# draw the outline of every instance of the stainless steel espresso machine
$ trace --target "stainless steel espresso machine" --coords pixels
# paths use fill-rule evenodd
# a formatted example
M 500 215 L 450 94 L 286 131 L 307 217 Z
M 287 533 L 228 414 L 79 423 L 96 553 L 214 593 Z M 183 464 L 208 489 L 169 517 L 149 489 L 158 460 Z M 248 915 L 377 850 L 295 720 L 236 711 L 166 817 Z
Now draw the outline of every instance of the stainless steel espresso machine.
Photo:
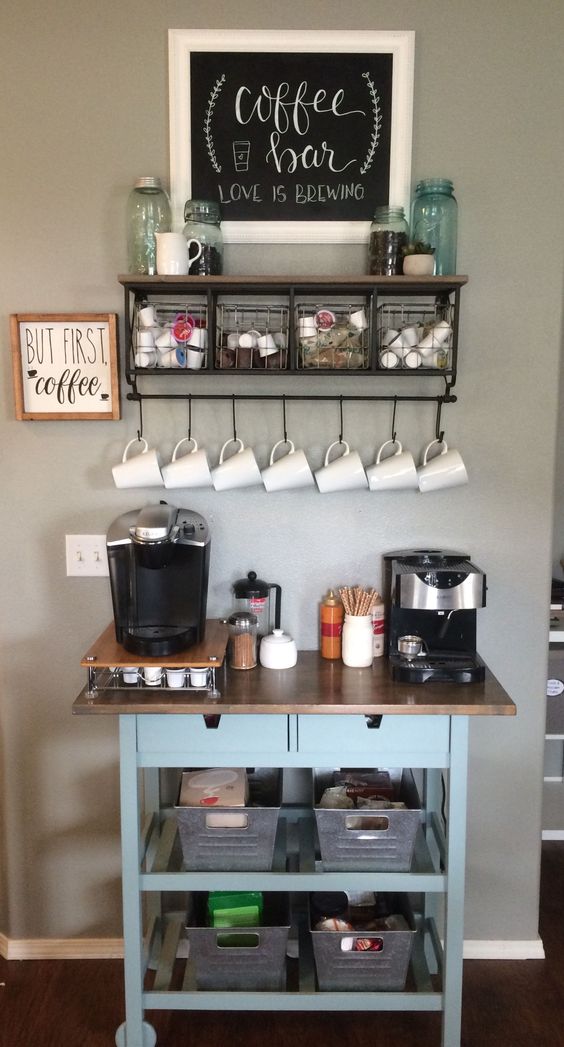
M 402 682 L 422 683 L 428 680 L 464 683 L 478 682 L 485 678 L 485 666 L 476 651 L 476 610 L 486 604 L 486 576 L 470 559 L 468 554 L 453 551 L 433 550 L 405 550 L 384 555 L 384 591 L 386 606 L 386 646 L 392 678 Z
M 121 515 L 110 526 L 107 537 L 107 547 L 116 636 L 117 641 L 130 652 L 156 657 L 174 654 L 203 640 L 205 629 L 210 549 L 210 533 L 204 517 L 191 510 L 179 509 L 163 502 Z

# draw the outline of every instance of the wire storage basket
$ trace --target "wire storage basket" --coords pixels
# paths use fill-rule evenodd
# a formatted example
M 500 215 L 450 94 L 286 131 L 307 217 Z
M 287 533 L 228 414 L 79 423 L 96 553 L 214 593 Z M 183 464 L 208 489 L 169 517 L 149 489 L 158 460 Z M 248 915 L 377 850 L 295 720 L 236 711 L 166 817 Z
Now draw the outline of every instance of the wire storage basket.
M 242 304 L 218 303 L 216 315 L 216 346 L 215 363 L 217 369 L 231 369 L 283 371 L 288 368 L 288 340 L 289 310 L 287 305 L 265 303 L 259 304 Z
M 444 303 L 438 302 L 407 305 L 396 301 L 378 306 L 377 324 L 378 365 L 380 369 L 415 370 L 419 368 L 449 372 L 452 368 L 454 307 L 450 302 Z
M 179 301 L 170 300 L 160 301 L 141 301 L 136 303 L 134 315 L 131 345 L 132 365 L 135 369 L 179 369 L 198 370 L 208 368 L 208 311 L 206 299 L 201 297 Z
M 370 365 L 370 343 L 369 326 L 364 301 L 323 305 L 308 303 L 301 303 L 296 306 L 296 319 L 297 363 L 299 369 L 348 370 L 366 370 Z

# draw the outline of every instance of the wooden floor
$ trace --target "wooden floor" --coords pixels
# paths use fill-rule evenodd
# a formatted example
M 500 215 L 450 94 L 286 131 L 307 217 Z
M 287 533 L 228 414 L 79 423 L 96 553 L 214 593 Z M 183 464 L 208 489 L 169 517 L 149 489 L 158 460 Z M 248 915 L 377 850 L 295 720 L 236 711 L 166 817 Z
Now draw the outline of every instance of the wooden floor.
M 546 952 L 546 961 L 470 961 L 465 964 L 462 1047 L 564 1047 L 564 843 L 544 843 L 543 852 L 540 929 Z M 123 985 L 121 961 L 0 961 L 0 1047 L 113 1047 L 115 1029 L 123 1019 Z M 159 1047 L 299 1047 L 307 1042 L 317 1047 L 440 1047 L 440 1015 L 336 1014 L 262 1014 L 161 1012 L 147 1016 L 157 1030 Z

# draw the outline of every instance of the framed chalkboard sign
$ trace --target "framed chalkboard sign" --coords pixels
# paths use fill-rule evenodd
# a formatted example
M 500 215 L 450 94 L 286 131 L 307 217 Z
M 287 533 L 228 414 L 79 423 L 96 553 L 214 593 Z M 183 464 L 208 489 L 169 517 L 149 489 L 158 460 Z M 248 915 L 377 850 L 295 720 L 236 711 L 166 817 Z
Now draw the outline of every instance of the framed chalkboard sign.
M 16 419 L 21 420 L 118 420 L 120 415 L 117 345 L 117 318 L 115 314 L 61 314 L 28 313 L 11 315 L 11 339 Z
M 171 191 L 175 223 L 182 228 L 184 202 L 190 198 L 213 199 L 221 205 L 223 237 L 228 242 L 365 242 L 375 206 L 387 204 L 409 207 L 413 93 L 414 32 L 210 31 L 169 30 Z

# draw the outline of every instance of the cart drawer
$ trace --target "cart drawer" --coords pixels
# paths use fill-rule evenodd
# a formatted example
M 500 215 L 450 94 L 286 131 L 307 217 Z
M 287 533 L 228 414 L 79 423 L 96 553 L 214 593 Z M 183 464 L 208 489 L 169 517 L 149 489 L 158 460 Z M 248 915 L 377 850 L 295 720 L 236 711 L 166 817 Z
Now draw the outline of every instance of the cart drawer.
M 199 714 L 173 715 L 166 716 L 147 714 L 138 717 L 138 753 L 184 753 L 195 766 L 200 756 L 213 757 L 214 761 L 221 754 L 239 754 L 239 761 L 257 762 L 254 758 L 257 753 L 282 755 L 288 752 L 288 719 L 286 715 L 220 715 L 216 726 L 208 726 L 210 719 Z
M 324 715 L 300 715 L 298 726 L 298 748 L 300 753 L 324 756 L 341 753 L 341 760 L 352 759 L 358 766 L 358 758 L 367 760 L 367 766 L 390 765 L 390 756 L 394 758 L 403 753 L 426 758 L 433 754 L 440 756 L 449 752 L 449 717 L 437 715 L 383 715 L 379 726 L 370 726 L 372 718 L 361 715 L 328 714 Z

